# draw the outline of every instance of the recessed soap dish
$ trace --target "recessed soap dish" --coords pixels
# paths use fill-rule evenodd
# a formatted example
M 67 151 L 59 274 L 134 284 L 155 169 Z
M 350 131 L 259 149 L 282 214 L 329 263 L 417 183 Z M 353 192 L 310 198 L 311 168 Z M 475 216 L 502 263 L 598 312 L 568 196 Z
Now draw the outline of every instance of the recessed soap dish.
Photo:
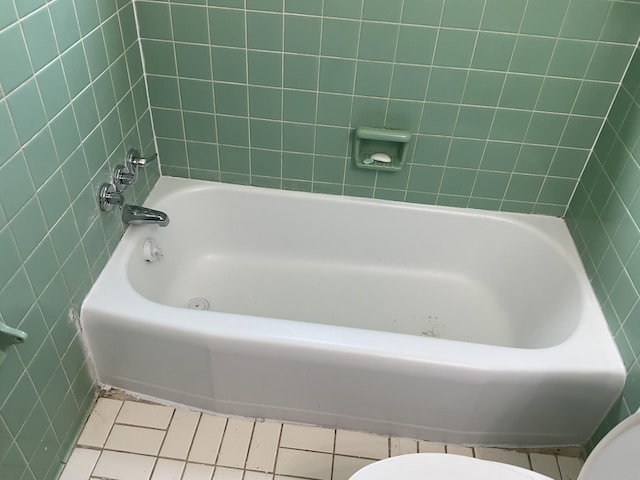
M 360 127 L 355 130 L 354 137 L 353 157 L 356 166 L 360 168 L 387 171 L 397 171 L 401 170 L 406 160 L 407 147 L 412 137 L 410 132 L 395 130 L 390 130 L 366 127 Z

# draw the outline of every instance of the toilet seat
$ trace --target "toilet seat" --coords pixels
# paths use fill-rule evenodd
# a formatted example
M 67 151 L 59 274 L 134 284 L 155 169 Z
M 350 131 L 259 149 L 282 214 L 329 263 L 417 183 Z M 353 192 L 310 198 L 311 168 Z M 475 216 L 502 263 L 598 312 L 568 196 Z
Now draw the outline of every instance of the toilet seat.
M 361 469 L 352 476 L 349 480 L 388 480 L 392 479 L 413 480 L 552 480 L 547 477 L 531 471 L 505 464 L 452 454 L 432 453 L 418 453 L 393 457 L 376 462 Z
M 417 453 L 394 457 L 379 461 L 362 468 L 353 475 L 349 480 L 386 480 L 398 478 L 404 480 L 552 480 L 548 477 L 516 466 L 452 454 L 426 453 Z M 640 470 L 640 456 L 637 449 L 640 444 L 640 410 L 624 420 L 608 433 L 595 448 L 583 466 L 577 480 L 607 480 L 612 477 L 618 480 L 638 480 Z

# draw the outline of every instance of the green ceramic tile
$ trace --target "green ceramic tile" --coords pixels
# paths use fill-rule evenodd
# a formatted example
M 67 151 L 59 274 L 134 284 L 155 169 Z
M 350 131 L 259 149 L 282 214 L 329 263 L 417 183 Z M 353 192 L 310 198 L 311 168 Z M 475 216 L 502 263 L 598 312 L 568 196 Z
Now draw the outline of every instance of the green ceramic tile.
M 572 178 L 577 179 L 581 174 L 588 156 L 588 150 L 582 150 L 566 148 L 559 148 L 555 156 L 548 174 L 554 176 Z
M 182 118 L 180 111 L 157 108 L 153 108 L 152 112 L 154 120 L 154 125 L 156 133 L 159 137 L 170 138 L 183 139 L 183 129 Z
M 22 26 L 30 56 L 32 65 L 36 71 L 44 66 L 57 56 L 57 52 L 53 29 L 47 9 L 42 9 L 22 20 Z
M 451 145 L 446 163 L 447 167 L 478 168 L 481 162 L 485 145 L 485 141 L 460 138 L 454 138 L 451 143 Z
M 119 12 L 119 19 L 122 29 L 123 40 L 125 49 L 129 48 L 132 44 L 138 40 L 137 29 L 137 24 L 134 10 L 133 3 L 130 3 Z
M 285 0 L 285 12 L 312 15 L 322 15 L 323 7 L 323 0 Z
M 5 65 L 11 65 L 11 68 L 3 68 L 0 72 L 0 79 L 5 95 L 9 93 L 15 88 L 29 78 L 33 72 L 27 51 L 27 46 L 25 45 L 19 25 L 14 25 L 4 30 L 0 31 L 0 64 Z
M 248 174 L 250 170 L 249 151 L 247 148 L 243 148 L 230 146 L 220 146 L 220 170 L 227 173 Z
M 62 171 L 67 191 L 69 194 L 71 200 L 74 200 L 84 187 L 89 183 L 90 177 L 83 149 L 79 148 L 62 164 Z M 45 218 L 48 218 L 46 210 L 45 213 Z
M 83 39 L 83 43 L 91 80 L 97 78 L 108 66 L 108 60 L 104 40 L 101 29 L 96 29 L 89 35 Z
M 516 174 L 512 174 L 505 196 L 505 200 L 513 200 L 527 202 L 533 202 L 537 199 L 544 180 L 543 176 Z
M 486 30 L 506 32 L 518 32 L 522 21 L 527 1 L 525 0 L 487 0 L 484 10 L 481 26 L 482 30 Z
M 461 101 L 467 79 L 468 72 L 460 69 L 442 68 L 435 67 L 432 68 L 428 87 L 426 99 L 430 101 L 438 102 L 457 103 Z
M 218 140 L 221 144 L 249 147 L 249 135 L 248 122 L 246 118 L 228 117 L 219 115 L 217 118 Z M 223 157 L 221 153 L 221 162 Z M 235 172 L 239 174 L 244 172 Z
M 389 101 L 388 111 L 387 109 L 386 127 L 392 129 L 407 130 L 413 132 L 418 131 L 421 121 L 421 117 L 423 109 L 423 103 L 419 101 L 394 100 Z M 409 147 L 409 151 L 413 150 L 411 144 Z
M 353 0 L 345 3 L 343 0 L 324 0 L 324 8 L 323 15 L 325 16 L 343 18 L 349 18 L 358 19 L 361 15 L 363 0 Z
M 172 40 L 171 35 L 172 30 L 170 16 L 170 8 L 168 3 L 156 2 L 139 2 L 135 4 L 139 21 L 139 30 L 141 38 L 153 39 Z
M 284 152 L 282 158 L 282 178 L 304 180 L 311 180 L 313 173 L 313 156 L 308 154 Z
M 7 217 L 11 219 L 21 207 L 22 208 L 29 199 L 35 192 L 28 170 L 24 156 L 21 152 L 17 153 L 0 168 L 0 202 Z
M 245 15 L 244 11 L 233 10 L 217 8 L 209 8 L 209 20 L 210 36 L 212 45 L 222 46 L 245 47 L 246 43 L 245 38 Z
M 392 64 L 388 63 L 369 62 L 360 60 L 357 64 L 357 69 L 355 89 L 355 94 L 369 96 L 388 97 L 391 83 L 392 68 Z
M 283 150 L 292 152 L 313 153 L 315 140 L 315 127 L 312 125 L 308 125 L 284 122 L 283 125 Z
M 209 44 L 209 30 L 207 18 L 207 8 L 198 6 L 178 5 L 171 4 L 171 15 L 174 40 L 177 42 L 185 42 L 205 44 Z
M 583 81 L 573 109 L 573 114 L 583 115 L 604 117 L 607 113 L 612 103 L 617 91 L 617 85 L 609 83 Z
M 443 167 L 431 166 L 416 165 L 412 167 L 411 177 L 409 178 L 408 189 L 416 192 L 437 193 L 440 187 L 444 171 Z
M 634 51 L 634 47 L 627 45 L 622 45 L 599 43 L 596 47 L 592 60 L 586 74 L 586 78 L 591 80 L 616 81 L 620 79 L 628 64 Z
M 497 199 L 502 199 L 506 191 L 510 177 L 509 173 L 493 172 L 484 172 L 480 171 L 476 179 L 472 194 L 472 196 L 477 197 Z
M 565 77 L 582 78 L 587 70 L 590 61 L 595 48 L 595 43 L 573 40 L 559 39 L 552 57 L 549 69 L 549 75 Z
M 215 82 L 214 85 L 216 105 L 215 104 L 217 114 L 225 114 L 246 116 L 248 111 L 247 104 L 247 87 L 242 85 L 227 84 Z
M 394 98 L 412 100 L 424 100 L 429 78 L 430 68 L 422 66 L 402 65 L 396 65 L 393 71 L 393 75 L 391 85 L 391 96 Z
M 41 94 L 46 114 L 48 119 L 52 119 L 70 100 L 61 62 L 57 60 L 38 73 L 36 77 L 39 90 Z
M 268 150 L 251 149 L 251 170 L 252 176 L 257 175 L 271 177 L 281 177 L 281 153 Z
M 561 31 L 561 35 L 566 38 L 573 38 L 591 40 L 597 40 L 603 27 L 612 2 L 603 2 L 596 0 L 571 0 L 569 6 Z
M 541 190 L 538 202 L 542 203 L 546 203 L 566 205 L 570 198 L 577 180 L 561 178 L 547 177 Z
M 54 143 L 48 128 L 42 130 L 27 143 L 22 147 L 26 162 L 36 189 L 40 188 L 58 167 L 58 160 L 55 152 Z
M 37 88 L 36 80 L 31 79 L 18 89 L 11 93 L 7 98 L 7 102 L 19 139 L 23 144 L 27 141 L 46 124 L 46 115 Z
M 3 99 L 0 103 L 0 166 L 6 162 L 17 150 L 20 146 L 19 142 L 10 117 L 6 102 Z
M 286 15 L 284 21 L 284 51 L 291 53 L 313 54 L 317 55 L 320 51 L 321 23 L 321 18 L 300 16 Z M 332 20 L 326 19 L 324 28 L 326 28 L 326 23 Z
M 151 106 L 180 109 L 180 96 L 177 78 L 149 75 L 147 78 L 147 82 L 149 94 L 149 101 Z
M 444 0 L 404 0 L 402 20 L 404 23 L 439 26 L 445 2 Z
M 527 4 L 520 33 L 537 35 L 556 36 L 559 32 L 570 0 L 530 0 Z
M 355 70 L 355 61 L 351 60 L 321 57 L 320 62 L 320 66 L 319 87 L 320 91 L 338 93 L 352 93 L 354 84 Z
M 175 140 L 160 138 L 157 139 L 159 156 L 163 166 L 163 169 L 168 166 L 173 167 L 185 167 L 188 165 L 185 142 L 181 140 Z
M 248 10 L 259 10 L 277 12 L 282 12 L 284 0 L 246 0 L 246 6 Z
M 494 109 L 490 108 L 481 107 L 461 106 L 454 134 L 455 136 L 471 138 L 487 138 L 491 126 L 491 121 L 494 115 Z
M 71 107 L 66 107 L 50 124 L 51 131 L 58 157 L 63 162 L 79 146 L 81 140 L 79 136 L 73 111 Z
M 345 160 L 342 158 L 319 155 L 316 155 L 314 163 L 314 182 L 326 182 L 338 184 L 342 184 L 344 177 Z
M 217 146 L 213 144 L 194 142 L 187 142 L 187 155 L 189 159 L 189 164 L 190 168 L 195 168 L 209 170 L 219 170 Z
M 73 2 L 75 6 L 81 33 L 85 35 L 99 25 L 100 19 L 97 6 L 97 2 L 89 1 L 76 1 Z
M 122 32 L 120 27 L 120 23 L 116 15 L 107 20 L 102 26 L 107 56 L 109 63 L 112 63 L 124 53 L 124 46 L 122 38 Z
M 470 65 L 477 33 L 472 31 L 447 29 L 440 29 L 435 52 L 434 61 L 435 65 L 466 68 Z
M 444 27 L 451 27 L 475 29 L 479 27 L 483 12 L 484 0 L 446 0 L 444 6 L 441 24 Z
M 283 45 L 283 19 L 282 15 L 254 12 L 248 12 L 246 17 L 247 31 L 247 47 L 255 49 L 265 50 L 282 51 Z
M 318 95 L 314 92 L 301 91 L 293 90 L 284 90 L 283 105 L 283 112 L 284 120 L 290 121 L 310 123 L 314 123 L 316 118 L 317 104 Z
M 541 175 L 545 175 L 548 171 L 555 153 L 555 148 L 546 146 L 532 145 L 523 145 L 518 157 L 517 163 L 515 168 L 515 172 L 520 173 L 525 173 Z
M 345 156 L 347 153 L 347 147 L 349 142 L 350 132 L 347 128 L 341 128 L 321 126 L 317 126 L 316 131 L 315 154 L 326 155 Z M 320 181 L 334 181 L 332 180 L 322 180 L 314 179 Z
M 364 5 L 362 17 L 366 20 L 372 20 L 394 22 L 400 21 L 402 6 L 403 8 L 403 0 L 364 0 Z
M 513 172 L 521 145 L 516 143 L 497 142 L 489 141 L 486 146 L 481 165 L 481 170 L 508 172 Z
M 216 142 L 216 133 L 215 118 L 213 114 L 193 112 L 189 112 L 183 111 L 183 117 L 186 140 L 208 142 Z
M 358 55 L 360 59 L 380 61 L 393 61 L 395 53 L 395 47 L 397 43 L 399 29 L 398 25 L 393 24 L 366 22 L 362 22 L 360 34 Z
M 319 59 L 314 56 L 304 56 L 292 54 L 284 54 L 284 74 L 283 83 L 285 88 L 293 88 L 309 90 L 316 90 L 318 85 L 318 79 Z
M 338 126 L 348 126 L 350 122 L 350 118 L 352 102 L 351 96 L 332 94 L 319 93 L 317 100 L 318 109 L 317 112 L 317 123 L 320 124 Z
M 479 69 L 490 70 L 506 71 L 509 65 L 517 37 L 516 35 L 501 34 L 481 31 L 479 32 L 473 56 L 472 66 Z
M 538 37 L 519 36 L 515 48 L 512 60 L 510 67 L 510 71 L 524 73 L 544 74 L 547 70 L 555 44 L 555 40 L 550 38 Z
M 475 71 L 470 71 L 467 80 L 463 100 L 464 104 L 491 106 L 497 106 L 505 78 L 505 74 L 493 72 Z
M 617 42 L 631 44 L 635 44 L 640 34 L 640 6 L 635 3 L 615 2 L 611 4 L 611 8 L 600 37 L 600 41 Z
M 419 132 L 440 135 L 452 135 L 454 130 L 459 108 L 457 105 L 453 105 L 434 103 L 426 103 Z
M 560 143 L 564 146 L 580 148 L 592 148 L 602 124 L 602 119 L 591 117 L 583 117 L 571 116 L 568 121 Z
M 232 48 L 214 47 L 211 49 L 212 59 L 214 80 L 219 81 L 235 82 L 240 83 L 246 83 L 247 79 L 246 65 L 247 59 L 245 50 Z
M 437 30 L 433 28 L 405 25 L 401 25 L 399 33 L 395 62 L 412 63 L 424 65 L 428 65 L 432 63 L 433 54 L 435 47 L 437 35 Z
M 562 78 L 552 78 L 550 77 L 545 79 L 542 87 L 538 101 L 536 105 L 536 110 L 541 111 L 564 113 L 570 113 L 577 95 L 581 82 L 577 80 L 566 79 Z
M 0 5 L 0 30 L 10 25 L 15 22 L 18 18 L 13 3 L 9 2 L 5 2 Z M 0 458 L 3 458 L 3 456 L 0 452 Z
M 186 44 L 175 43 L 175 50 L 178 72 L 178 76 L 206 80 L 212 80 L 211 65 L 211 58 L 209 46 Z
M 19 429 L 23 426 L 37 402 L 37 393 L 34 389 L 28 375 L 23 375 L 17 383 L 13 391 L 9 396 L 3 406 L 3 416 L 8 427 L 12 434 L 16 435 Z
M 525 137 L 526 143 L 535 143 L 540 144 L 553 145 L 558 143 L 567 120 L 567 116 L 563 115 L 536 112 L 534 113 L 528 130 Z
M 249 87 L 249 114 L 253 117 L 278 120 L 282 118 L 283 103 L 283 94 L 282 90 L 274 88 L 256 87 Z
M 453 168 L 445 168 L 440 189 L 438 193 L 448 195 L 458 195 L 466 197 L 470 195 L 475 181 L 476 171 L 465 169 L 451 167 Z
M 7 282 L 16 272 L 21 264 L 21 258 L 17 249 L 13 235 L 9 228 L 0 229 L 0 260 L 3 264 L 3 268 L 0 272 L 0 286 L 4 286 Z
M 282 86 L 283 79 L 282 74 L 282 55 L 277 53 L 248 51 L 248 73 L 249 83 L 255 85 L 269 86 L 278 87 Z
M 450 138 L 446 137 L 427 135 L 419 135 L 416 140 L 416 146 L 414 155 L 412 161 L 417 164 L 434 165 L 444 165 L 446 162 L 451 142 Z
M 256 148 L 278 150 L 282 150 L 282 143 L 281 139 L 282 135 L 282 123 L 278 121 L 254 119 L 250 119 L 250 144 L 252 148 Z
M 359 30 L 359 26 L 357 22 L 348 20 L 327 18 L 322 21 L 322 55 L 350 58 L 355 58 L 358 52 Z M 300 51 L 298 50 L 292 50 L 286 46 L 288 31 L 285 32 L 285 47 L 286 51 Z M 317 53 L 317 51 L 308 51 L 302 53 Z

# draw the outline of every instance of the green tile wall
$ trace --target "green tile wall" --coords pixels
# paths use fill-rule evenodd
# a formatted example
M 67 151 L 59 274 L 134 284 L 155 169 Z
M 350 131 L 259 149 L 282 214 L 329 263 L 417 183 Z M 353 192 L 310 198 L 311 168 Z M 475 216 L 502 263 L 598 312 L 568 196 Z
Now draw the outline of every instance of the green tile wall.
M 632 54 L 640 32 L 640 3 L 630 1 L 578 0 L 136 0 L 154 125 L 164 174 L 280 188 L 460 206 L 563 215 Z M 352 129 L 360 125 L 411 130 L 415 135 L 406 169 L 398 173 L 357 170 L 350 160 Z
M 617 423 L 640 408 L 640 301 L 640 194 L 640 52 L 638 48 L 590 159 L 568 210 L 566 220 L 580 253 L 627 369 L 627 380 L 622 397 L 595 434 L 592 443 L 596 442 Z
M 132 2 L 123 0 L 1 0 L 0 5 L 0 320 L 29 333 L 28 342 L 12 348 L 0 370 L 0 477 L 4 480 L 55 479 L 64 457 L 95 398 L 96 390 L 75 325 L 80 303 L 123 232 L 118 215 L 99 215 L 95 199 L 96 187 L 109 178 L 109 170 L 123 158 L 127 146 L 144 146 L 150 150 L 153 138 Z M 126 193 L 130 200 L 141 201 L 159 174 L 157 169 L 138 186 Z

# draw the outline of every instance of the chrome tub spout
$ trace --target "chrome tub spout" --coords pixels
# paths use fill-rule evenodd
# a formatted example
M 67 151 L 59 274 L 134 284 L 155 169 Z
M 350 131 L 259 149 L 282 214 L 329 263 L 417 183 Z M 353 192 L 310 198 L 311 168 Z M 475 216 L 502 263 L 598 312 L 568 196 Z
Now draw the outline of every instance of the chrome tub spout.
M 169 222 L 169 218 L 166 213 L 140 206 L 126 204 L 123 206 L 122 213 L 122 220 L 126 225 L 139 224 L 156 224 L 162 227 L 167 226 Z

